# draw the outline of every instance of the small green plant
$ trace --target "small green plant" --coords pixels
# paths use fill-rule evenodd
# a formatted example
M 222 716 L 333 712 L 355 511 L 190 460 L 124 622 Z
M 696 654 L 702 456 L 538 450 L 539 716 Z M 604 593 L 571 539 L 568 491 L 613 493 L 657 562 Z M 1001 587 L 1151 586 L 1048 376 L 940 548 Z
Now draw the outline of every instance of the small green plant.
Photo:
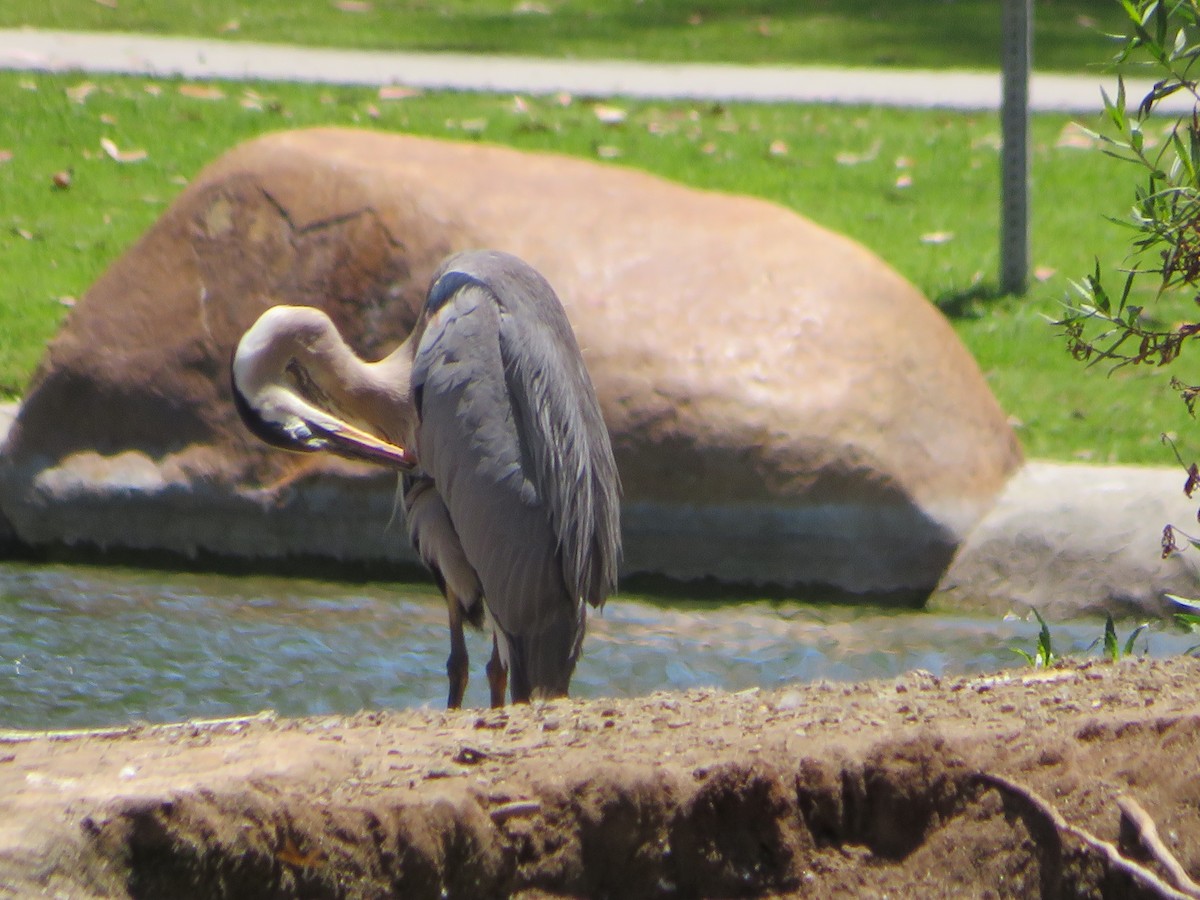
M 1186 345 L 1200 335 L 1200 129 L 1200 83 L 1197 79 L 1197 64 L 1200 60 L 1200 0 L 1119 0 L 1127 16 L 1125 40 L 1112 62 L 1119 74 L 1116 98 L 1104 94 L 1104 109 L 1113 135 L 1091 133 L 1106 154 L 1126 164 L 1138 179 L 1128 215 L 1111 220 L 1128 229 L 1127 253 L 1116 285 L 1108 284 L 1098 257 L 1093 271 L 1074 285 L 1078 295 L 1059 322 L 1073 358 L 1090 364 L 1103 363 L 1115 370 L 1130 367 L 1164 367 L 1178 362 Z M 1149 73 L 1154 81 L 1151 90 L 1130 111 L 1124 75 Z M 1175 378 L 1170 383 L 1194 418 L 1200 395 L 1196 377 Z M 1163 557 L 1177 551 L 1183 543 L 1200 546 L 1197 540 L 1167 525 L 1162 536 Z M 1166 99 L 1190 101 L 1191 113 L 1163 121 L 1159 107 Z M 1188 475 L 1184 492 L 1191 498 L 1200 485 L 1200 466 L 1184 465 Z
M 1040 630 L 1035 649 L 1032 654 L 1020 648 L 1011 648 L 1013 652 L 1020 656 L 1030 665 L 1036 668 L 1048 668 L 1058 661 L 1060 657 L 1054 652 L 1049 626 L 1038 610 L 1034 609 L 1033 612 L 1040 624 Z
M 1150 623 L 1143 623 L 1134 628 L 1122 646 L 1119 642 L 1112 614 L 1107 614 L 1103 639 L 1104 655 L 1114 663 L 1133 654 L 1136 639 L 1148 627 Z
M 1085 652 L 1090 652 L 1098 646 L 1102 646 L 1104 654 L 1112 663 L 1133 655 L 1137 639 L 1149 627 L 1149 623 L 1143 623 L 1135 627 L 1122 644 L 1119 639 L 1112 614 L 1107 614 L 1103 636 L 1092 642 Z M 1031 666 L 1038 668 L 1048 668 L 1063 658 L 1054 650 L 1051 632 L 1047 623 L 1038 610 L 1032 609 L 1033 613 L 1041 626 L 1035 648 L 1032 653 L 1017 647 L 1010 648 Z M 1200 614 L 1191 616 L 1196 626 L 1196 630 L 1200 632 Z M 1195 608 L 1200 613 L 1200 603 Z M 1192 649 L 1200 649 L 1200 645 Z

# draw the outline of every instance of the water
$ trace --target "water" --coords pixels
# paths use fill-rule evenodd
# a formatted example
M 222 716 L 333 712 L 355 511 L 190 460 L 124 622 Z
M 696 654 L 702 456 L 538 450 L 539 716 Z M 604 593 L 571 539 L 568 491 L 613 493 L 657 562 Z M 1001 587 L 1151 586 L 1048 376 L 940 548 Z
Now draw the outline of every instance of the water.
M 0 562 L 0 729 L 70 728 L 244 714 L 267 709 L 292 717 L 445 703 L 448 644 L 444 601 L 428 585 L 343 583 L 77 566 L 38 566 Z M 617 598 L 593 618 L 572 691 L 578 697 L 637 696 L 657 690 L 713 686 L 736 690 L 820 679 L 852 680 L 892 676 L 918 668 L 942 675 L 989 671 L 1020 663 L 1011 647 L 1034 648 L 1037 622 L 763 602 L 680 606 Z M 473 670 L 466 705 L 485 707 L 488 693 L 483 671 L 491 641 L 476 633 L 468 636 Z M 1052 626 L 1056 650 L 1083 652 L 1103 631 L 1095 621 Z M 1160 631 L 1138 641 L 1154 655 L 1181 653 L 1197 642 L 1195 637 Z

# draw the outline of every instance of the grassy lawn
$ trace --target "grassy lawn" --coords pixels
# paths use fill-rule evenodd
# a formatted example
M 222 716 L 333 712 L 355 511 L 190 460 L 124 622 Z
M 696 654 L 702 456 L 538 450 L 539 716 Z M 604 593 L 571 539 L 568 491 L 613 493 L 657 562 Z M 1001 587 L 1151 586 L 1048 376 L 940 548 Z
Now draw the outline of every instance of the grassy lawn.
M 32 26 L 57 29 L 128 31 L 360 48 L 484 52 L 564 57 L 816 65 L 999 68 L 1000 4 L 994 0 L 706 0 L 232 0 L 9 0 L 0 6 L 0 27 Z M 1035 16 L 1035 64 L 1039 69 L 1081 71 L 1112 55 L 1103 33 L 1120 29 L 1124 16 L 1116 0 L 1037 0 Z
M 1159 430 L 1184 432 L 1192 427 L 1181 404 L 1165 385 L 1167 372 L 1131 369 L 1110 377 L 1072 362 L 1044 316 L 1053 316 L 1072 279 L 1091 269 L 1094 254 L 1119 259 L 1124 233 L 1103 216 L 1121 213 L 1130 174 L 1095 149 L 1084 148 L 1066 116 L 1037 116 L 1034 125 L 1034 261 L 1041 279 L 1026 300 L 994 297 L 997 262 L 998 125 L 993 114 L 789 106 L 732 106 L 604 101 L 626 112 L 620 125 L 603 124 L 593 102 L 434 93 L 388 102 L 372 90 L 284 85 L 189 85 L 165 80 L 0 74 L 0 198 L 0 372 L 0 394 L 19 396 L 44 347 L 71 303 L 165 208 L 200 167 L 240 141 L 269 130 L 319 124 L 351 125 L 563 152 L 651 170 L 695 186 L 767 196 L 868 245 L 943 307 L 977 358 L 1032 456 L 1166 464 L 1171 458 L 1158 442 Z M 69 173 L 69 187 L 55 187 L 56 173 Z

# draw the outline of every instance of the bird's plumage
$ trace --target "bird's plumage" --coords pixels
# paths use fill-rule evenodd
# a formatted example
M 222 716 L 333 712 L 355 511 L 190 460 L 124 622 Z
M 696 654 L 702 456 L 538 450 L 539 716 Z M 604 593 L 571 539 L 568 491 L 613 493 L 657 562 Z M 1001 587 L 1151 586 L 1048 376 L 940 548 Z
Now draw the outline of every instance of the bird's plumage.
M 617 480 L 608 438 L 574 335 L 553 290 L 536 272 L 511 256 L 494 253 L 471 253 L 450 258 L 435 277 L 414 361 L 412 382 L 418 408 L 417 453 L 446 504 L 464 550 L 479 577 L 492 616 L 509 644 L 508 660 L 516 693 L 524 682 L 564 693 L 580 647 L 586 618 L 584 603 L 599 605 L 615 585 L 619 535 L 616 525 Z
M 415 454 L 417 470 L 404 478 L 403 493 L 411 538 L 423 560 L 430 566 L 451 603 L 452 659 L 458 607 L 470 617 L 481 593 L 497 637 L 498 655 L 507 666 L 514 700 L 566 693 L 583 638 L 587 604 L 599 605 L 615 587 L 620 550 L 618 478 L 608 435 L 582 356 L 561 304 L 544 277 L 515 257 L 492 251 L 471 251 L 450 257 L 436 273 L 414 332 L 392 355 L 374 364 L 358 361 L 328 324 L 338 346 L 330 345 L 327 331 L 296 350 L 279 351 L 291 326 L 281 322 L 248 331 L 234 363 L 234 385 L 244 419 L 283 443 L 293 440 L 305 409 L 291 394 L 306 394 L 305 403 L 337 407 L 327 411 Z M 275 384 L 291 371 L 291 392 L 284 391 L 284 412 L 255 405 L 265 397 L 279 399 Z M 298 449 L 324 449 L 311 442 L 298 441 Z M 399 467 L 412 456 L 398 456 L 390 463 Z M 452 671 L 451 704 L 456 698 Z

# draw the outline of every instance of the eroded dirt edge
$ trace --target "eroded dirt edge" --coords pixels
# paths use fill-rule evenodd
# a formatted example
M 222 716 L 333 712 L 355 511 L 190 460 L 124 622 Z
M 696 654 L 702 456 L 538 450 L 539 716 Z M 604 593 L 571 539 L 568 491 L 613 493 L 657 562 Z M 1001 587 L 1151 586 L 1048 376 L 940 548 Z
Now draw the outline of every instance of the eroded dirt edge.
M 751 896 L 802 893 L 806 896 L 1179 896 L 1162 865 L 1144 861 L 1120 833 L 1118 799 L 1131 796 L 1155 820 L 1172 855 L 1194 876 L 1200 856 L 1200 795 L 1193 769 L 1200 752 L 1199 663 L 1187 659 L 1016 673 L 985 679 L 939 679 L 918 673 L 890 682 L 808 686 L 738 695 L 699 691 L 626 701 L 562 701 L 504 711 L 375 713 L 344 719 L 257 721 L 59 738 L 9 739 L 0 749 L 0 884 L 78 896 L 225 897 Z

